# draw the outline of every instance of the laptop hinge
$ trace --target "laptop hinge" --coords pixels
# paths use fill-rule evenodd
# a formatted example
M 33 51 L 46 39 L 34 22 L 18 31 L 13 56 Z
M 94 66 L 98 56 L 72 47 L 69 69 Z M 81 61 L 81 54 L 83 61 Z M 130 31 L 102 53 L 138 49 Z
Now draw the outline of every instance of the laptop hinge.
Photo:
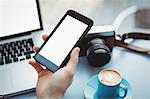
M 4 98 L 3 95 L 0 95 L 0 99 L 3 99 Z
M 18 37 L 25 36 L 26 35 L 30 35 L 32 33 L 30 32 L 26 32 L 24 33 L 16 34 L 3 37 L 0 37 L 0 41 L 13 38 Z

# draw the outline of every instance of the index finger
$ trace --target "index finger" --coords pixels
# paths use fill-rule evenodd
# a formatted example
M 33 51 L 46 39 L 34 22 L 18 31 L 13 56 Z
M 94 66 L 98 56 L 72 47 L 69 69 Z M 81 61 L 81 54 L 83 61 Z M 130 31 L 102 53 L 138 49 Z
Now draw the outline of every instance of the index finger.
M 34 60 L 30 60 L 29 62 L 30 66 L 31 64 L 33 68 L 34 66 L 34 68 L 37 72 L 38 74 L 43 70 L 44 70 L 39 63 Z

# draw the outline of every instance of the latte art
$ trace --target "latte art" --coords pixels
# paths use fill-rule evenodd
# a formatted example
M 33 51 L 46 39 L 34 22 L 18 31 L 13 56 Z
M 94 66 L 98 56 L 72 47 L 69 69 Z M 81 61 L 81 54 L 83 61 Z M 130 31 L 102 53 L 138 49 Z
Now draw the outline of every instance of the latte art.
M 119 82 L 120 84 L 121 77 L 119 73 L 113 70 L 105 70 L 101 72 L 100 71 L 99 77 L 100 81 L 104 84 L 108 85 L 109 86 L 113 86 L 118 84 Z

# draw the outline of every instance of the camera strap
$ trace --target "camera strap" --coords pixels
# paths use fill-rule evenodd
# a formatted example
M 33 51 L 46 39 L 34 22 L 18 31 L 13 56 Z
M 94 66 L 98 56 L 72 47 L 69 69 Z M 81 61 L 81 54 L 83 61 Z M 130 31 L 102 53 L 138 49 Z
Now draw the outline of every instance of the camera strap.
M 115 44 L 113 45 L 125 48 L 135 52 L 142 53 L 150 54 L 150 49 L 139 47 L 126 43 L 125 40 L 130 38 L 135 39 L 150 40 L 150 34 L 146 33 L 131 32 L 130 33 L 126 33 L 122 35 L 116 35 L 121 38 L 119 39 L 121 40 L 115 40 Z

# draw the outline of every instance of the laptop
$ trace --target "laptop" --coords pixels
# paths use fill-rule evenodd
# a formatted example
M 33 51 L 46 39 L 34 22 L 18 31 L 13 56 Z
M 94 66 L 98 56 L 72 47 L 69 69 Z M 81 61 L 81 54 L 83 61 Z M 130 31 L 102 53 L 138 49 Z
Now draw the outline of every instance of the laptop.
M 28 64 L 29 59 L 33 58 L 34 54 L 33 50 L 32 49 L 34 45 L 38 44 L 38 39 L 42 39 L 37 36 L 36 35 L 37 31 L 39 31 L 43 29 L 42 24 L 40 13 L 38 0 L 0 0 L 0 98 L 8 97 L 16 95 L 23 93 L 29 92 L 34 90 L 36 85 L 37 79 L 37 74 L 33 67 Z

